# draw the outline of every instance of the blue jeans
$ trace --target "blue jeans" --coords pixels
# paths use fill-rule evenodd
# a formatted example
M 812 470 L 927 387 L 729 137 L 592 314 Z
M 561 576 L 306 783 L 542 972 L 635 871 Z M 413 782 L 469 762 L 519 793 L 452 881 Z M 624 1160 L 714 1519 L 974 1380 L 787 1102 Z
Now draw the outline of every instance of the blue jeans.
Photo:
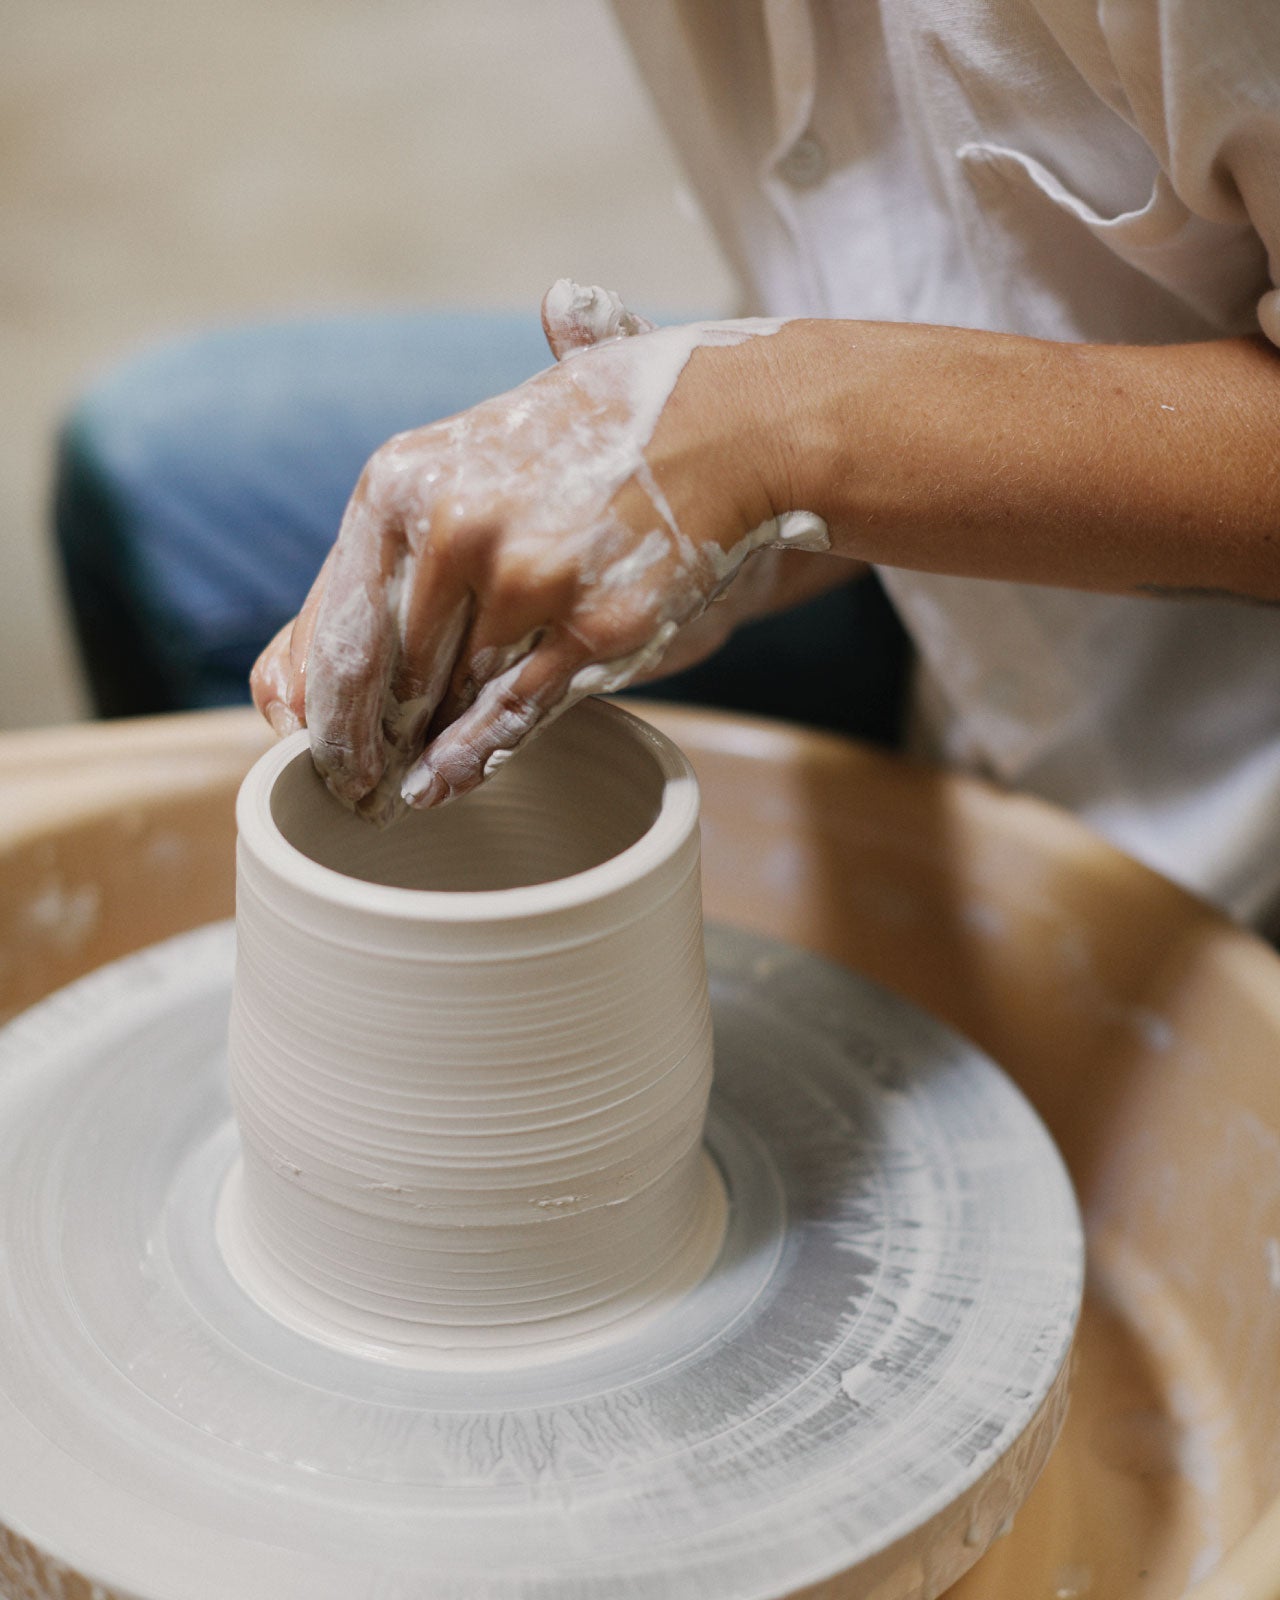
M 223 705 L 247 700 L 247 674 L 259 650 L 298 607 L 336 533 L 344 506 L 366 459 L 389 435 L 460 410 L 524 380 L 550 361 L 536 315 L 418 313 L 288 322 L 205 333 L 137 357 L 93 388 L 67 420 L 59 441 L 55 503 L 57 539 L 81 653 L 98 713 L 109 716 Z M 783 716 L 892 743 L 897 734 L 907 654 L 904 636 L 878 585 L 861 581 L 789 613 L 742 629 L 713 660 L 644 692 Z

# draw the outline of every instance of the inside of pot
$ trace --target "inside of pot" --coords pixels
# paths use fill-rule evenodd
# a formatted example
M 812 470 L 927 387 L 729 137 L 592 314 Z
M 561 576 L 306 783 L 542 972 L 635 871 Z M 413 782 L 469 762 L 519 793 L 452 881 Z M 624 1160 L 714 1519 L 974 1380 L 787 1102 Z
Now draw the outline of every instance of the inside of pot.
M 585 702 L 566 713 L 471 793 L 426 812 L 413 811 L 383 830 L 347 811 L 329 794 L 305 750 L 283 770 L 272 789 L 271 815 L 288 843 L 319 864 L 363 881 L 408 889 L 457 892 L 495 891 L 552 882 L 603 864 L 640 840 L 659 817 L 665 781 L 657 750 L 633 720 L 613 714 L 608 708 Z

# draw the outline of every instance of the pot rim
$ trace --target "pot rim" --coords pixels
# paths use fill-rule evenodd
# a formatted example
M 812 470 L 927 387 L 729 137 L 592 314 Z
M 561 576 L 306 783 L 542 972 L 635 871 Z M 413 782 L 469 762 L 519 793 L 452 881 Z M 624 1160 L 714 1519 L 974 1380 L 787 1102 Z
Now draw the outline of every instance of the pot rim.
M 283 738 L 254 764 L 242 782 L 235 802 L 239 847 L 279 881 L 304 894 L 344 910 L 421 922 L 469 924 L 531 917 L 567 910 L 602 900 L 637 883 L 673 858 L 698 827 L 700 796 L 693 768 L 679 747 L 664 734 L 616 704 L 592 698 L 573 707 L 565 716 L 603 718 L 619 723 L 648 752 L 662 778 L 661 797 L 653 821 L 638 839 L 614 856 L 580 872 L 541 883 L 494 890 L 425 890 L 378 884 L 350 876 L 314 860 L 285 837 L 271 813 L 276 783 L 294 762 L 309 753 L 309 735 L 305 729 Z

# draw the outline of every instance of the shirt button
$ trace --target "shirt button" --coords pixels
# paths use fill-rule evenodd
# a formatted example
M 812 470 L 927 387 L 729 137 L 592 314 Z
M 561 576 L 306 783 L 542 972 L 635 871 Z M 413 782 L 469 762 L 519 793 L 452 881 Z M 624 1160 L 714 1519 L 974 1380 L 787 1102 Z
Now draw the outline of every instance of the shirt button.
M 820 184 L 828 172 L 828 158 L 823 146 L 814 138 L 806 136 L 796 141 L 781 159 L 778 166 L 779 173 L 786 182 L 797 188 L 809 188 Z

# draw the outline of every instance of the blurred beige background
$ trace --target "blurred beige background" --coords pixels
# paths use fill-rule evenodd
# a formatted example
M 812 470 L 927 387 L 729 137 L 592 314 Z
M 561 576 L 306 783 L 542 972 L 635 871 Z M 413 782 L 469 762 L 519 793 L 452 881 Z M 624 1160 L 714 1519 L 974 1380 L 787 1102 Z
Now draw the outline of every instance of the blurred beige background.
M 648 308 L 730 308 L 731 282 L 681 180 L 603 0 L 218 0 L 5 0 L 0 7 L 0 555 L 0 726 L 33 726 L 84 714 L 46 526 L 50 446 L 56 418 L 88 379 L 142 344 L 199 325 L 285 312 L 416 304 L 529 306 L 559 274 L 607 283 Z

